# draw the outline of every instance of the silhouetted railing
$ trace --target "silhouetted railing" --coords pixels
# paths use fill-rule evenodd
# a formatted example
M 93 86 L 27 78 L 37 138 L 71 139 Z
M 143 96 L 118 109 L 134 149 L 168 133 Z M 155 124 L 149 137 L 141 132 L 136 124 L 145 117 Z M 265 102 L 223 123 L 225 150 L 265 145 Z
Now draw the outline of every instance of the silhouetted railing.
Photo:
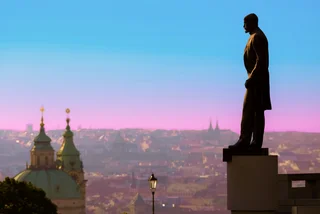
M 303 205 L 312 206 L 320 206 L 320 173 L 307 173 L 303 174 L 279 174 L 278 184 L 279 190 L 279 213 L 291 213 L 292 206 L 305 206 Z M 293 185 L 297 182 L 300 182 L 300 185 Z

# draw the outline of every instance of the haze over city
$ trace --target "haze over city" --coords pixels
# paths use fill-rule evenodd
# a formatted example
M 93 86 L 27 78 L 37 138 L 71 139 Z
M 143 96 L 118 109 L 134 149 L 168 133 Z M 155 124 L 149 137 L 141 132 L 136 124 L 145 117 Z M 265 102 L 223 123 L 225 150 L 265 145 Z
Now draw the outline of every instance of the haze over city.
M 319 2 L 312 0 L 245 0 L 151 1 L 71 0 L 65 1 L 12 0 L 0 2 L 0 213 L 75 214 L 208 214 L 253 213 L 303 214 L 320 213 L 320 149 L 320 98 L 320 60 Z
M 270 59 L 271 93 L 273 110 L 267 113 L 266 131 L 283 131 L 290 130 L 312 132 L 320 132 L 319 116 L 320 101 L 318 97 L 320 76 L 319 71 L 319 42 L 315 43 L 320 33 L 316 27 L 320 19 L 317 7 L 320 3 L 313 1 L 261 1 L 259 8 L 254 1 L 170 1 L 129 1 L 121 2 L 101 1 L 87 2 L 75 0 L 47 2 L 29 0 L 25 2 L 17 1 L 0 2 L 1 33 L 0 38 L 0 65 L 1 129 L 25 129 L 26 123 L 39 124 L 39 109 L 43 104 L 45 108 L 46 128 L 53 129 L 65 127 L 65 108 L 71 108 L 72 127 L 94 128 L 207 129 L 210 117 L 214 122 L 217 118 L 221 127 L 239 132 L 242 103 L 245 90 L 244 83 L 247 77 L 242 60 L 243 49 L 248 37 L 243 31 L 243 16 L 254 11 L 260 18 L 260 23 L 270 42 Z

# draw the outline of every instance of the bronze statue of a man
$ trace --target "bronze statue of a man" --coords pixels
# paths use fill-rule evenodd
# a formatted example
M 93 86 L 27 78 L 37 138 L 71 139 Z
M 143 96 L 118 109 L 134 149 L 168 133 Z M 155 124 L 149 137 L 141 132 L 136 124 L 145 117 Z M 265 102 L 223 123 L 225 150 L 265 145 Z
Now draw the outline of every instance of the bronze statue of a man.
M 244 26 L 245 32 L 250 34 L 250 36 L 244 51 L 244 64 L 247 71 L 248 77 L 245 83 L 246 91 L 243 106 L 240 137 L 236 144 L 229 146 L 230 149 L 257 149 L 262 148 L 265 124 L 265 118 L 264 111 L 272 109 L 270 94 L 269 71 L 269 60 L 268 41 L 265 35 L 258 25 L 258 18 L 256 14 L 253 13 L 248 15 L 244 18 Z

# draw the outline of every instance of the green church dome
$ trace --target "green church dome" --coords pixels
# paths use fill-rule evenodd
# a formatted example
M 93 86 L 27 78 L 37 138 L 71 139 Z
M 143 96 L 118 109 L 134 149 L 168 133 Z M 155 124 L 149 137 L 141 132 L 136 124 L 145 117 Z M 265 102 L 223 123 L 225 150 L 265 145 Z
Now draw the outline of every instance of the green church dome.
M 30 182 L 37 187 L 43 189 L 46 193 L 47 197 L 51 199 L 62 199 L 81 198 L 81 194 L 77 184 L 66 172 L 56 169 L 47 169 L 45 170 L 24 170 L 14 177 L 15 180 L 20 181 Z
M 69 124 L 70 120 L 70 118 L 67 118 L 67 126 L 65 131 L 63 135 L 64 139 L 61 147 L 57 153 L 57 156 L 79 156 L 80 154 L 80 153 L 77 149 L 73 141 L 73 136 L 74 136 L 73 132 L 72 132 Z
M 44 125 L 43 115 L 41 118 L 40 131 L 38 135 L 34 138 L 34 145 L 32 149 L 32 151 L 41 150 L 53 150 L 53 147 L 51 145 L 51 139 L 50 137 L 46 135 L 44 126 L 45 124 Z M 41 108 L 42 113 L 44 110 L 44 108 Z

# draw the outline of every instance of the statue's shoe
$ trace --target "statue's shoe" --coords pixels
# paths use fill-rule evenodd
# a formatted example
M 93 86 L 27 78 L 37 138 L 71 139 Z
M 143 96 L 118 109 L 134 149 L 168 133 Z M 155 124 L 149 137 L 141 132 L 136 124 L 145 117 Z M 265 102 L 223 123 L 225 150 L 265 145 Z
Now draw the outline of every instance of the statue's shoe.
M 238 142 L 233 145 L 231 145 L 227 148 L 232 149 L 239 149 L 243 150 L 244 149 L 248 149 L 250 145 L 249 142 L 247 142 L 239 140 Z
M 258 150 L 256 149 L 261 149 L 262 147 L 262 143 L 256 143 L 256 141 L 252 141 L 249 147 L 251 149 Z

